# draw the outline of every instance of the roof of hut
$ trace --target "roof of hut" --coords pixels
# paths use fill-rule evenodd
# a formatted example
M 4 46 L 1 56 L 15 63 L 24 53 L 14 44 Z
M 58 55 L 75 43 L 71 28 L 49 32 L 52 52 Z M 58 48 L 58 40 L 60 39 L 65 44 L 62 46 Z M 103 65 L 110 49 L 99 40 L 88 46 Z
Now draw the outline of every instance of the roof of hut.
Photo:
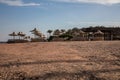
M 35 27 L 34 29 L 29 32 L 34 32 L 32 33 L 36 32 L 34 33 L 40 33 L 40 31 L 38 31 Z
M 78 31 L 80 32 L 75 32 L 72 34 L 77 36 L 81 34 L 85 34 L 85 32 L 81 30 Z
M 79 32 L 80 34 L 84 34 L 85 32 L 81 30 Z
M 105 34 L 99 30 L 96 32 L 94 33 L 96 34 Z

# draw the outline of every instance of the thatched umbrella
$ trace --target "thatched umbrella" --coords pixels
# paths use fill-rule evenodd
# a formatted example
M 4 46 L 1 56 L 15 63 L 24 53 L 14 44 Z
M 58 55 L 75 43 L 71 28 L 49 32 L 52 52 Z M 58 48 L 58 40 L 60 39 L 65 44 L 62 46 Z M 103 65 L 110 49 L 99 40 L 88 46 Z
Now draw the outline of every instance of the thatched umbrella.
M 29 37 L 31 36 L 25 36 L 24 39 L 26 39 L 26 40 L 31 38 Z
M 27 35 L 22 32 L 18 32 L 17 36 L 18 34 L 19 38 L 20 40 L 20 37 L 25 37 L 23 36 Z
M 93 34 L 97 35 L 104 35 L 104 33 L 99 30 Z
M 35 28 L 34 29 L 29 32 L 32 32 L 39 31 Z
M 21 37 L 25 37 L 26 33 L 25 35 L 22 31 L 20 34 Z
M 21 31 L 20 33 L 19 31 L 17 35 L 19 36 L 19 41 L 21 36 Z
M 14 32 L 10 34 L 9 35 L 9 36 L 13 36 L 13 40 L 15 40 L 15 36 L 16 36 L 18 35 Z
M 42 33 L 35 28 L 29 32 L 33 32 L 31 33 L 34 34 L 35 38 L 37 37 L 35 36 L 42 37 Z
M 29 32 L 33 32 L 31 33 L 34 34 L 35 38 L 36 38 L 35 32 L 37 32 L 37 29 L 35 28 Z

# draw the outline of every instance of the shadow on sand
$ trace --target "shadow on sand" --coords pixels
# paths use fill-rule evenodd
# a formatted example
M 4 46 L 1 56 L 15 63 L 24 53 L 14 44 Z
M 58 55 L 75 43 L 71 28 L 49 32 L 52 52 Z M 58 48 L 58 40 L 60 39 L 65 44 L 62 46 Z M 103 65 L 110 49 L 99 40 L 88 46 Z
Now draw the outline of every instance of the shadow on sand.
M 64 63 L 62 62 L 69 63 L 78 63 L 91 62 L 105 62 L 103 63 L 107 62 L 112 64 L 116 62 L 120 62 L 120 60 L 116 59 L 118 60 L 90 60 L 92 61 L 88 60 L 90 61 L 86 60 L 62 60 L 48 61 L 43 61 L 29 62 L 19 62 L 21 61 L 10 62 L 6 64 L 0 64 L 0 67 L 5 67 L 18 66 L 18 67 L 24 65 L 31 65 L 42 64 L 46 64 L 59 63 Z M 116 65 L 117 65 L 117 64 L 116 63 Z
M 22 72 L 20 74 L 20 75 L 18 73 L 14 73 L 18 78 L 16 79 L 11 79 L 14 80 L 108 80 L 108 79 L 101 78 L 96 76 L 97 73 L 100 73 L 113 72 L 111 73 L 116 72 L 120 72 L 120 68 L 118 69 L 108 69 L 94 70 L 94 71 L 92 70 L 82 71 L 75 73 L 59 72 L 55 72 L 47 73 L 41 76 L 37 75 L 38 76 L 25 76 L 25 74 L 21 74 Z M 102 60 L 92 61 L 88 60 L 90 61 L 86 60 L 57 60 L 55 61 L 44 61 L 28 62 L 20 62 L 5 64 L 0 64 L 0 67 L 7 67 L 16 66 L 18 67 L 24 65 L 31 65 L 42 64 L 46 64 L 61 63 L 65 62 L 68 63 L 77 63 L 92 62 L 108 62 L 113 63 L 117 61 L 120 61 L 118 60 Z M 19 78 L 19 76 L 21 76 L 23 77 L 20 77 L 20 79 Z M 12 77 L 14 77 L 13 75 Z
M 90 72 L 86 71 L 82 71 L 78 73 L 70 73 L 62 72 L 58 72 L 48 73 L 42 76 L 35 76 L 29 77 L 26 79 L 31 80 L 104 80 L 106 79 L 96 77 L 95 75 Z

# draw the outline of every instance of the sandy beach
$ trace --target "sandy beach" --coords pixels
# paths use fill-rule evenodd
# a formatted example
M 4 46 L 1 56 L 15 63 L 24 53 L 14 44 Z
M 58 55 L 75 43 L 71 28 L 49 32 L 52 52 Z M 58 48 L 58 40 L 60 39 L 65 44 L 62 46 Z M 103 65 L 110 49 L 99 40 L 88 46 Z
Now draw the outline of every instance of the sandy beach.
M 25 43 L 19 44 L 21 43 L 15 44 L 0 44 L 0 80 L 120 80 L 120 41 L 72 41 L 70 42 L 41 42 L 29 43 Z M 21 77 L 21 79 L 17 79 L 20 77 Z

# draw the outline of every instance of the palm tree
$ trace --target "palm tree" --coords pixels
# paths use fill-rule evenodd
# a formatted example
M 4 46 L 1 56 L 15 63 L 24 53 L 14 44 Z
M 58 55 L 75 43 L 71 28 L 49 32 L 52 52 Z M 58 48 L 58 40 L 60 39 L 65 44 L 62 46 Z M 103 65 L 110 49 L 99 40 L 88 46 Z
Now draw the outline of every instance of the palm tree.
M 13 40 L 15 40 L 15 36 L 16 36 L 18 35 L 14 32 L 10 34 L 9 35 L 9 36 L 13 36 Z
M 49 33 L 49 36 L 51 36 L 51 34 L 53 31 L 52 30 L 48 30 L 47 33 Z

